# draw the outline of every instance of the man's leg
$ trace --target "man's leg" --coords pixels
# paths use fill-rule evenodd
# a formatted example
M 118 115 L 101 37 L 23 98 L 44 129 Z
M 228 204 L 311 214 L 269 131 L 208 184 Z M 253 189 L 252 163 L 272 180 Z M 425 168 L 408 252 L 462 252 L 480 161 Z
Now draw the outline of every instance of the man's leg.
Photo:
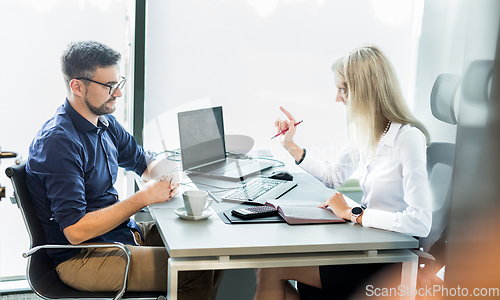
M 207 270 L 203 271 L 189 271 L 179 272 L 178 287 L 178 293 L 179 299 L 206 299 L 215 300 L 224 272 L 224 270 Z M 139 222 L 138 225 L 144 235 L 145 241 L 139 242 L 141 245 L 150 246 L 154 246 L 165 247 L 157 228 L 154 222 Z M 139 236 L 136 235 L 136 240 L 140 240 Z M 166 277 L 167 271 L 165 268 L 165 275 Z M 165 285 L 167 281 L 165 277 Z
M 58 274 L 63 282 L 76 289 L 86 291 L 117 291 L 122 288 L 126 259 L 125 255 L 122 251 L 109 248 L 96 248 L 91 250 L 78 253 L 69 260 L 60 264 L 57 268 Z M 127 245 L 131 252 L 131 263 L 127 291 L 154 291 L 166 293 L 168 253 L 164 247 L 133 246 Z M 179 272 L 179 299 L 210 299 L 215 284 L 213 270 Z
M 81 291 L 117 291 L 121 289 L 123 285 L 124 274 L 126 262 L 125 254 L 121 250 L 113 248 L 91 248 L 84 249 L 79 253 L 75 254 L 73 257 L 57 266 L 56 270 L 61 280 L 67 285 Z
M 60 264 L 56 269 L 62 281 L 75 289 L 87 291 L 119 291 L 122 287 L 126 262 L 126 257 L 123 251 L 111 248 L 93 248 L 83 250 L 67 261 Z M 169 256 L 153 223 L 138 223 L 147 241 L 142 241 L 139 234 L 135 236 L 141 246 L 135 246 L 127 245 L 131 252 L 131 261 L 127 291 L 157 291 L 166 293 L 167 275 L 167 261 Z M 179 272 L 179 299 L 191 299 L 202 300 L 215 299 L 216 294 L 222 278 L 223 271 L 204 270 L 206 271 L 193 271 Z M 155 246 L 145 245 L 148 241 Z

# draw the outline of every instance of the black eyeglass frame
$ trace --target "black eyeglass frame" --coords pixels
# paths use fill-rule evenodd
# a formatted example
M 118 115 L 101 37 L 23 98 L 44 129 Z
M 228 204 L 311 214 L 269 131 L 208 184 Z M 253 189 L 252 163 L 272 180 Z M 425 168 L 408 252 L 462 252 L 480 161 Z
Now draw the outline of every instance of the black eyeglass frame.
M 91 79 L 85 78 L 76 78 L 74 79 L 81 80 L 86 80 L 100 85 L 108 87 L 110 89 L 109 91 L 109 95 L 113 95 L 117 90 L 118 88 L 122 89 L 124 86 L 126 82 L 126 78 L 123 76 L 121 76 L 121 81 L 113 85 L 110 85 L 98 82 Z

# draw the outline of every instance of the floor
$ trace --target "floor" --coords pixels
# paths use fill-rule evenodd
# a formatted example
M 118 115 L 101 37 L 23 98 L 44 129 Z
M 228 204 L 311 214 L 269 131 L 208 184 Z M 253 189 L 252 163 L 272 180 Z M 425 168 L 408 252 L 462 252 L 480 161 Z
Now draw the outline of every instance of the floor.
M 252 269 L 237 269 L 233 270 L 226 270 L 217 295 L 217 300 L 231 300 L 235 299 L 244 300 L 251 300 L 253 297 L 255 286 L 255 271 Z M 0 300 L 36 300 L 43 299 L 31 292 L 27 292 L 26 289 L 18 293 L 10 292 L 6 288 L 2 289 L 0 284 Z M 12 286 L 8 288 L 12 291 L 16 289 Z
M 5 294 L 0 294 L 0 300 L 37 300 L 42 299 L 35 294 L 30 292 L 31 293 L 25 293 Z

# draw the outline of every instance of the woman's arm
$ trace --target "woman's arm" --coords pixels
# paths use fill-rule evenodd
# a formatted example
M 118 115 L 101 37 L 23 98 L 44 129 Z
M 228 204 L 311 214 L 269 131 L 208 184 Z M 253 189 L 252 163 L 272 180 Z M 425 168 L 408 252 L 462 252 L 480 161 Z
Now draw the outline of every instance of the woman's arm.
M 432 196 L 428 182 L 426 166 L 427 161 L 426 156 L 426 142 L 425 137 L 417 128 L 411 127 L 407 127 L 399 136 L 395 142 L 394 147 L 398 148 L 401 167 L 403 194 L 404 193 L 403 201 L 408 205 L 403 211 L 393 212 L 367 208 L 363 213 L 362 224 L 369 227 L 374 227 L 403 233 L 415 236 L 425 237 L 429 234 L 432 223 Z
M 280 107 L 281 111 L 287 116 L 288 120 L 282 120 L 278 119 L 275 123 L 278 133 L 284 130 L 288 130 L 286 133 L 280 136 L 280 142 L 282 145 L 290 154 L 294 158 L 296 162 L 300 162 L 299 166 L 314 177 L 321 181 L 329 188 L 335 188 L 340 186 L 353 174 L 357 167 L 357 162 L 353 161 L 349 148 L 345 149 L 341 156 L 334 160 L 332 163 L 328 162 L 320 162 L 314 158 L 309 154 L 305 154 L 303 148 L 299 147 L 293 140 L 296 130 L 294 125 L 296 121 L 290 113 L 282 107 Z
M 351 154 L 350 147 L 346 147 L 341 155 L 336 158 L 331 162 L 327 161 L 322 162 L 316 159 L 312 155 L 308 154 L 307 155 L 299 166 L 308 173 L 325 184 L 326 187 L 331 188 L 339 188 L 357 169 L 359 167 L 355 156 L 354 161 Z

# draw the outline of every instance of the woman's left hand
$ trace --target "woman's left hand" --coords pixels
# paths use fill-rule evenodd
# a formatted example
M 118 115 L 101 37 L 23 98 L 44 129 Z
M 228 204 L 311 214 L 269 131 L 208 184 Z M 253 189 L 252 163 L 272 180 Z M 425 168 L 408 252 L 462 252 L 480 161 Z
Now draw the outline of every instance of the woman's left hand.
M 331 197 L 323 202 L 319 207 L 322 208 L 330 207 L 335 214 L 337 216 L 347 220 L 350 220 L 351 216 L 351 207 L 347 205 L 347 204 L 342 194 L 337 192 Z

